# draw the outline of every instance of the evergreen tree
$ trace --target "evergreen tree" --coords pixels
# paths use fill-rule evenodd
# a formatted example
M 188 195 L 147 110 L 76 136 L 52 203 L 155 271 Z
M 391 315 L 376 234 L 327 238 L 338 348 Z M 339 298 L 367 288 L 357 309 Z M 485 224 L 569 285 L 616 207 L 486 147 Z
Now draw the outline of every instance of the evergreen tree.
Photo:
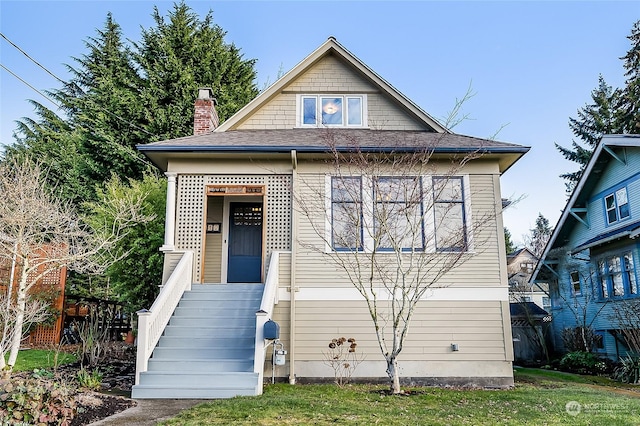
M 513 253 L 516 249 L 516 248 L 513 243 L 511 233 L 507 227 L 504 227 L 504 234 L 505 242 L 506 254 L 508 254 Z
M 142 31 L 142 41 L 136 45 L 136 60 L 147 77 L 141 94 L 143 99 L 146 127 L 154 136 L 154 140 L 168 139 L 193 134 L 193 104 L 199 87 L 211 87 L 217 101 L 217 110 L 221 123 L 255 97 L 258 92 L 255 82 L 256 76 L 254 68 L 255 60 L 244 60 L 236 45 L 224 43 L 225 32 L 217 25 L 213 23 L 213 16 L 211 10 L 202 20 L 183 2 L 175 5 L 167 21 L 160 14 L 156 6 L 153 15 L 156 26 Z
M 626 79 L 622 102 L 622 119 L 625 124 L 625 133 L 636 134 L 640 133 L 640 21 L 636 21 L 633 26 L 631 33 L 627 38 L 630 40 L 632 47 L 623 58 Z
M 544 217 L 540 212 L 535 223 L 535 227 L 530 230 L 530 234 L 525 237 L 525 245 L 536 257 L 540 258 L 552 234 L 553 230 L 549 223 L 548 219 Z
M 586 105 L 577 111 L 577 118 L 569 118 L 569 126 L 578 141 L 574 139 L 570 148 L 566 148 L 556 144 L 554 145 L 566 159 L 575 162 L 580 166 L 579 170 L 559 175 L 567 181 L 567 191 L 570 192 L 580 178 L 583 170 L 590 158 L 591 154 L 603 135 L 613 133 L 621 133 L 623 129 L 620 110 L 621 94 L 619 89 L 614 89 L 606 83 L 602 75 L 599 78 L 598 87 L 591 92 L 592 103 Z
M 567 180 L 567 193 L 571 192 L 580 178 L 584 169 L 590 158 L 591 154 L 604 134 L 635 134 L 640 133 L 640 21 L 636 21 L 628 38 L 632 46 L 623 58 L 626 79 L 624 89 L 614 88 L 606 83 L 601 74 L 598 81 L 598 87 L 592 91 L 591 96 L 593 102 L 578 110 L 577 117 L 569 119 L 569 126 L 577 140 L 573 140 L 570 148 L 555 145 L 565 159 L 578 163 L 580 170 L 559 175 Z

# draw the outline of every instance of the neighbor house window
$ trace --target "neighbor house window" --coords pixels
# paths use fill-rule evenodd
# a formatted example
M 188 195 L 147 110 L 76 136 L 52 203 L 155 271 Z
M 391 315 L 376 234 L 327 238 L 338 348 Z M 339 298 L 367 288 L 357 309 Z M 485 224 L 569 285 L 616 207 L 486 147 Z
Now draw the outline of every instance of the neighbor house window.
M 298 101 L 300 114 L 299 123 L 301 127 L 320 127 L 324 126 L 341 127 L 366 127 L 366 95 L 300 95 Z
M 581 294 L 581 290 L 580 275 L 578 271 L 572 271 L 570 274 L 570 280 L 572 292 L 574 296 L 580 295 Z
M 550 312 L 551 308 L 551 301 L 550 297 L 546 296 L 543 296 L 542 299 L 543 309 L 548 312 Z
M 521 262 L 520 266 L 521 270 L 522 271 L 530 274 L 531 273 L 532 273 L 534 268 L 534 264 L 531 262 Z
M 598 268 L 598 277 L 601 297 L 606 298 L 613 297 L 636 296 L 638 293 L 638 288 L 633 256 L 631 252 L 627 252 L 622 254 L 608 257 L 598 260 L 597 264 Z
M 435 236 L 436 250 L 441 251 L 465 251 L 467 248 L 467 243 L 465 209 L 463 180 L 462 177 L 433 177 L 433 190 L 435 229 Z
M 607 224 L 612 224 L 629 217 L 630 213 L 626 186 L 606 196 L 604 200 L 607 220 Z
M 331 185 L 332 233 L 332 245 L 335 250 L 361 250 L 363 238 L 362 197 L 362 182 L 360 177 L 333 177 Z
M 424 250 L 424 226 L 422 206 L 422 181 L 420 177 L 404 177 L 400 178 L 382 177 L 374 180 L 374 240 L 375 248 L 382 250 L 399 250 L 408 251 L 416 249 Z

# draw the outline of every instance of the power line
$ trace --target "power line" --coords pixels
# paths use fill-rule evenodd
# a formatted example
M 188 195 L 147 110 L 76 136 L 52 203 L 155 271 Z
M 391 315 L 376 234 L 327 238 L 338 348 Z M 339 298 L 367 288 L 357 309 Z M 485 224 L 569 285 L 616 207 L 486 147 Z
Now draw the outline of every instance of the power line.
M 19 76 L 4 65 L 0 63 L 0 67 L 1 67 L 12 75 L 24 84 L 39 94 L 57 107 L 57 108 L 62 109 L 61 106 L 54 101 L 49 97 L 39 90 L 30 84 Z
M 78 85 L 79 84 L 66 82 L 52 72 L 33 58 L 26 52 L 9 39 L 0 31 L 0 36 L 4 39 L 25 56 L 34 63 L 65 86 L 70 86 L 72 85 L 76 88 L 85 96 L 88 94 Z M 88 98 L 93 104 L 104 112 L 123 122 L 131 127 L 144 133 L 150 136 L 154 136 L 153 134 L 122 117 L 110 111 L 92 99 Z M 29 87 L 51 102 L 59 108 L 63 109 L 60 105 L 50 99 L 37 89 L 36 89 L 14 73 L 10 71 L 4 66 L 2 67 Z

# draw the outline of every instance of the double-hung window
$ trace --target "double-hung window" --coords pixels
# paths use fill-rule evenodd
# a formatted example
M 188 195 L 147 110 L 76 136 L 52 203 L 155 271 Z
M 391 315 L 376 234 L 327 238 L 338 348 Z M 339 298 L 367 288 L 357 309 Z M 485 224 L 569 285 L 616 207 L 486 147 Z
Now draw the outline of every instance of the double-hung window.
M 363 244 L 363 226 L 362 203 L 362 181 L 361 177 L 332 177 L 331 187 L 332 243 L 333 248 L 337 250 L 362 250 Z
M 320 127 L 324 126 L 337 127 L 366 127 L 366 95 L 300 95 L 298 99 L 299 109 L 300 115 L 298 119 L 300 127 Z
M 432 177 L 435 224 L 435 236 L 436 250 L 441 251 L 467 251 L 467 241 L 463 177 L 448 177 Z
M 573 271 L 571 272 L 570 273 L 570 277 L 572 293 L 575 296 L 581 295 L 581 284 L 580 275 L 578 271 Z
M 600 295 L 602 298 L 638 296 L 638 287 L 633 256 L 632 252 L 627 252 L 622 254 L 606 257 L 597 261 L 598 275 Z
M 422 181 L 420 177 L 381 177 L 374 179 L 374 196 L 375 204 L 373 212 L 373 218 L 374 230 L 373 237 L 376 250 L 387 250 L 400 251 L 423 250 L 425 245 L 424 236 Z
M 627 190 L 625 186 L 610 194 L 606 195 L 604 200 L 607 222 L 607 224 L 612 224 L 630 217 L 630 213 Z

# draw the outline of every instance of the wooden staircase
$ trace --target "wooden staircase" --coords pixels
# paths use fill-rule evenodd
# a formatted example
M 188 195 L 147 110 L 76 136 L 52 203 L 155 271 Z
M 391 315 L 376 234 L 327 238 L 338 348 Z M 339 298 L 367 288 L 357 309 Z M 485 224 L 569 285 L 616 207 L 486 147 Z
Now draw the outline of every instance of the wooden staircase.
M 132 388 L 132 397 L 140 399 L 205 399 L 228 398 L 240 395 L 258 395 L 259 376 L 254 371 L 254 363 L 256 328 L 256 312 L 260 307 L 264 284 L 193 284 L 191 290 L 185 292 L 154 350 L 148 364 L 148 370 L 141 373 L 139 383 Z

